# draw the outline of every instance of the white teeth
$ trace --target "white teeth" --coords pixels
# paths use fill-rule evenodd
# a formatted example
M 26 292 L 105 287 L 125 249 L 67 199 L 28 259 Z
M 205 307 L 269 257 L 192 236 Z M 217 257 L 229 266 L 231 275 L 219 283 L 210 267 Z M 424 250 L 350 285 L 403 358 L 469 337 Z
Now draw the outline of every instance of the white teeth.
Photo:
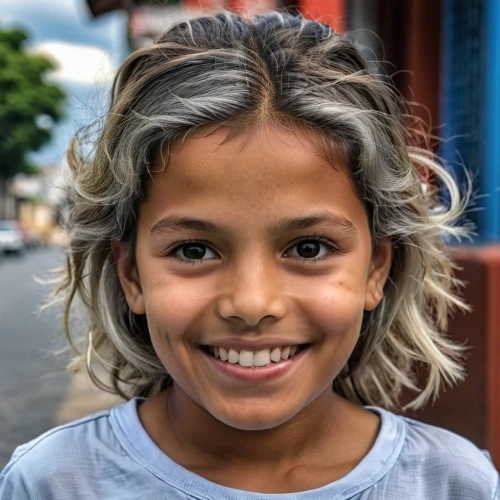
M 244 350 L 240 352 L 239 357 L 239 364 L 244 367 L 252 367 L 254 364 L 254 356 L 253 352 L 245 351 Z
M 287 360 L 289 357 L 291 346 L 287 346 L 283 348 L 281 353 L 281 357 L 283 360 Z
M 238 352 L 233 349 L 230 349 L 228 353 L 228 359 L 229 363 L 235 364 L 239 362 L 239 356 Z
M 228 352 L 225 348 L 221 347 L 219 349 L 220 359 L 223 361 L 228 361 Z
M 283 360 L 287 360 L 294 356 L 299 349 L 298 345 L 289 346 L 282 347 L 276 347 L 272 349 L 263 349 L 256 352 L 245 350 L 239 352 L 233 348 L 229 349 L 222 347 L 212 346 L 208 346 L 208 350 L 216 359 L 220 359 L 223 361 L 227 361 L 232 364 L 239 364 L 243 367 L 261 367 L 269 365 L 271 362 L 278 363 Z
M 259 351 L 254 354 L 254 366 L 259 367 L 268 365 L 271 361 L 271 358 L 269 349 L 265 349 Z
M 271 361 L 272 361 L 276 363 L 280 361 L 281 359 L 281 349 L 278 347 L 277 347 L 272 350 L 270 355 Z

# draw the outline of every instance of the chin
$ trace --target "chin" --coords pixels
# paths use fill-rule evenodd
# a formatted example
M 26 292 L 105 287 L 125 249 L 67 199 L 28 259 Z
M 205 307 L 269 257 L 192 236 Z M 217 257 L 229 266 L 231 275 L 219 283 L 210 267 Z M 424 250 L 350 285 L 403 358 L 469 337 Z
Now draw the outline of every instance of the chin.
M 280 426 L 292 418 L 299 410 L 286 412 L 280 411 L 272 411 L 268 408 L 260 408 L 249 411 L 246 409 L 240 411 L 224 412 L 210 412 L 214 417 L 224 424 L 230 427 L 241 430 L 250 431 L 259 431 L 268 430 Z

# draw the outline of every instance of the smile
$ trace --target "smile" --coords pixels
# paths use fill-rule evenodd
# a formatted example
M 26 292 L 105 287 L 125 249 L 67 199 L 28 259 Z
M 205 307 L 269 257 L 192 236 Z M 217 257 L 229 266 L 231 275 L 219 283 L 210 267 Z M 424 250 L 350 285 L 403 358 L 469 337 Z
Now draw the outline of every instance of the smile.
M 291 359 L 303 350 L 307 348 L 311 344 L 301 344 L 297 345 L 290 345 L 286 346 L 262 349 L 257 351 L 241 350 L 219 346 L 202 346 L 203 350 L 215 358 L 224 362 L 232 364 L 238 364 L 242 367 L 249 368 L 260 368 L 265 367 L 271 364 L 279 364 L 284 361 Z

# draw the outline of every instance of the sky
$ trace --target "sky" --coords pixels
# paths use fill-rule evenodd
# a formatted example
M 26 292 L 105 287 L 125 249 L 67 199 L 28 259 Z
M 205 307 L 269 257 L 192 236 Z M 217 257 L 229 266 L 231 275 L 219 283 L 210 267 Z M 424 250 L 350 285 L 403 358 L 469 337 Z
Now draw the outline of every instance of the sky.
M 104 111 L 112 79 L 119 65 L 127 55 L 126 32 L 127 20 L 124 12 L 113 12 L 93 20 L 84 0 L 0 0 L 0 29 L 8 27 L 21 27 L 29 32 L 29 50 L 49 56 L 59 67 L 48 76 L 49 81 L 59 84 L 67 94 L 66 118 L 54 127 L 54 137 L 50 144 L 31 156 L 32 161 L 40 166 L 49 165 L 59 165 L 64 157 L 66 147 L 77 129 L 98 119 Z

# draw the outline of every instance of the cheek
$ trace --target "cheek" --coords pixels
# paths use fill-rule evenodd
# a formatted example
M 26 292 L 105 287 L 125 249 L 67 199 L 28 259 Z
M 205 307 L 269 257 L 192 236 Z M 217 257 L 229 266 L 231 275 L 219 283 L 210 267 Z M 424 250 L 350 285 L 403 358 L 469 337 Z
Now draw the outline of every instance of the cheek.
M 365 289 L 361 280 L 354 280 L 350 276 L 349 279 L 338 278 L 311 286 L 309 293 L 304 294 L 304 287 L 299 291 L 301 295 L 300 302 L 308 317 L 317 331 L 333 335 L 337 337 L 358 333 L 360 328 L 363 314 Z
M 180 279 L 170 275 L 158 273 L 158 274 L 145 277 L 143 284 L 143 288 L 147 317 L 151 335 L 156 336 L 168 337 L 171 342 L 182 337 L 183 333 L 189 331 L 191 325 L 199 321 L 209 308 L 210 296 L 205 287 L 201 285 L 199 280 Z
M 322 289 L 318 290 L 314 300 L 310 301 L 309 316 L 314 331 L 320 332 L 318 355 L 318 368 L 322 365 L 320 380 L 332 379 L 337 376 L 348 361 L 358 341 L 362 323 L 364 306 L 363 289 L 352 286 L 342 281 L 337 281 Z
M 206 294 L 200 292 L 203 288 L 196 284 L 197 280 L 178 279 L 174 276 L 159 273 L 144 280 L 143 287 L 148 325 L 154 350 L 168 373 L 182 386 L 189 387 L 190 374 L 197 370 L 192 361 L 192 352 L 193 346 L 198 344 L 196 332 L 200 331 L 193 325 L 204 323 L 200 320 L 208 309 Z

